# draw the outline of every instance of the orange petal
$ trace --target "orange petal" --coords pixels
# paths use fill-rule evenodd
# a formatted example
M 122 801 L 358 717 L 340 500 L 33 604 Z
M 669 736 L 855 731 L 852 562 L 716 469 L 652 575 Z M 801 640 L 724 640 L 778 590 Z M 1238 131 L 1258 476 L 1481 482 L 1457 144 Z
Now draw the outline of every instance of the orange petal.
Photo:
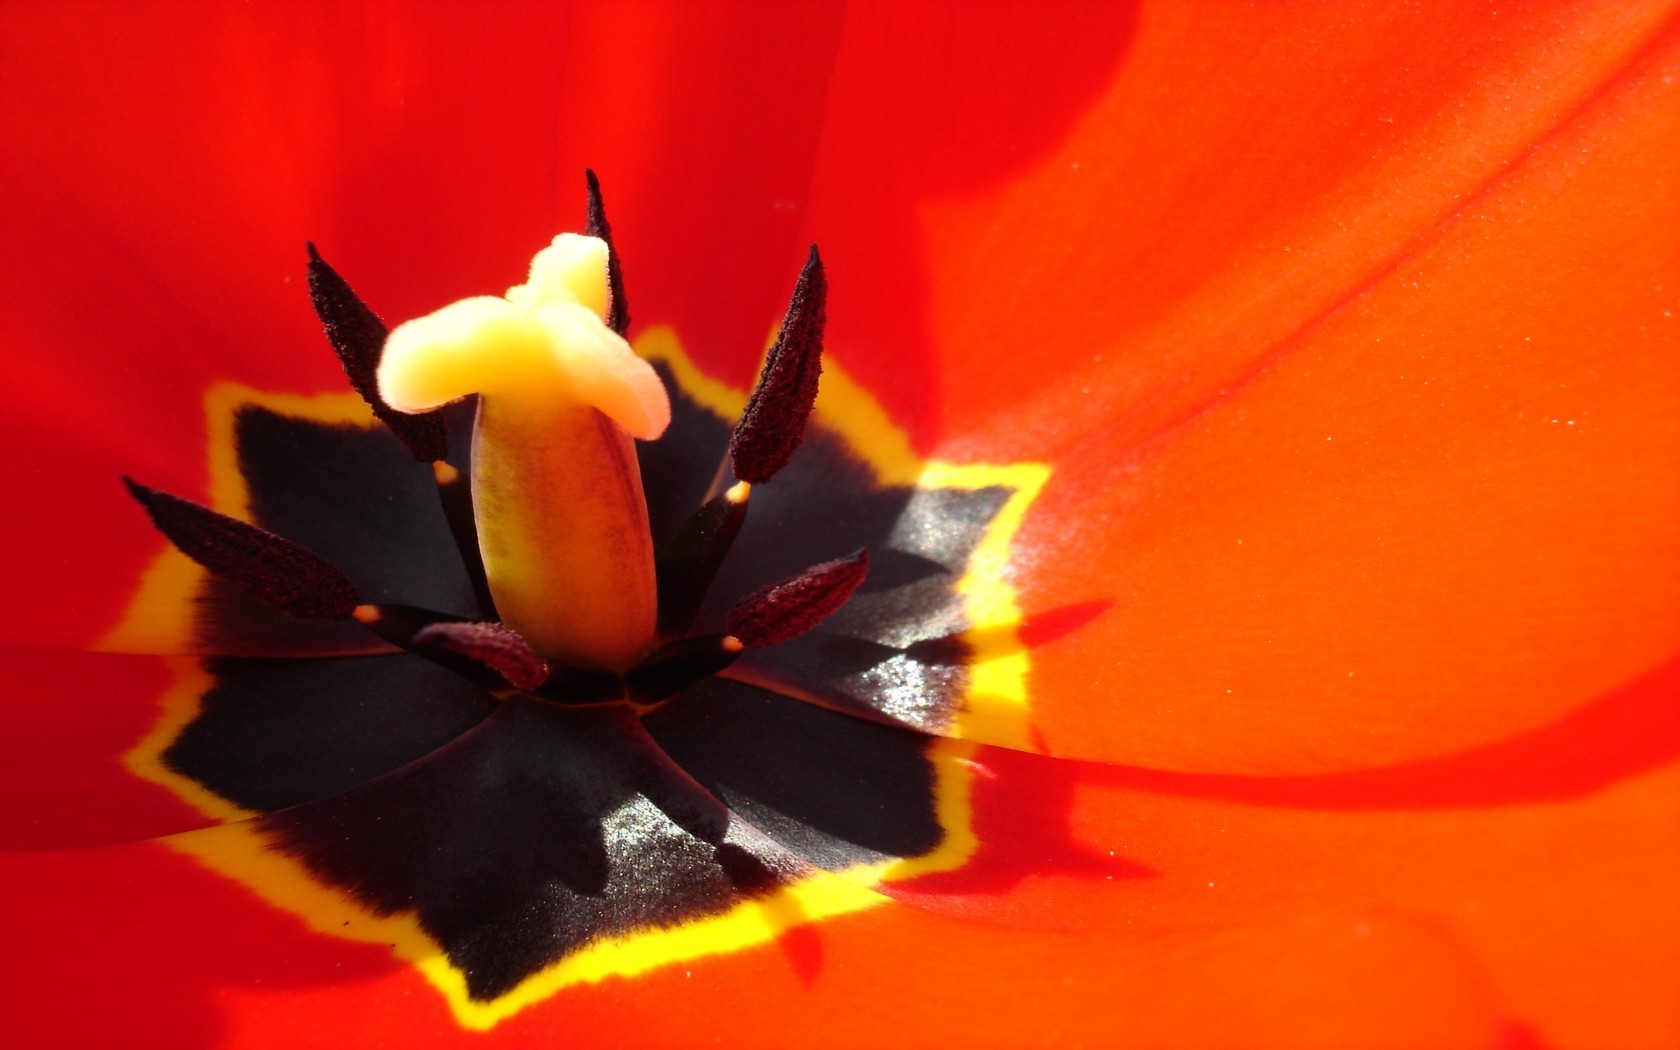
M 1547 121 L 1511 138 L 1505 110 L 1483 111 L 1517 89 L 1495 75 L 1462 160 L 1481 174 L 1466 183 L 1425 163 L 1443 146 L 1423 130 L 1386 148 L 1417 170 L 1356 208 L 1330 196 L 1315 234 L 1238 253 L 1238 277 L 1216 281 L 1150 330 L 1094 349 L 1095 358 L 960 446 L 978 456 L 1009 447 L 1053 456 L 1057 470 L 1022 532 L 1017 569 L 1029 618 L 1073 604 L 1106 603 L 1101 619 L 1039 649 L 1033 685 L 1046 742 L 1054 752 L 1177 769 L 1273 772 L 1349 768 L 1443 754 L 1544 725 L 1680 653 L 1680 371 L 1679 248 L 1663 231 L 1680 228 L 1672 139 L 1680 123 L 1680 22 L 1619 36 L 1632 16 L 1620 8 L 1580 27 L 1597 45 L 1583 52 L 1530 41 L 1522 65 L 1546 59 L 1539 96 L 1572 84 Z M 1397 225 L 1388 218 L 1425 198 L 1440 206 Z
M 1571 801 L 1480 808 L 1340 809 L 1331 791 L 1314 803 L 1289 806 L 1245 803 L 1241 796 L 1202 798 L 1092 786 L 1079 788 L 1068 821 L 1075 837 L 1113 844 L 1123 856 L 1160 873 L 1154 878 L 1133 881 L 1110 896 L 1111 921 L 1150 930 L 1290 914 L 1302 908 L 1361 908 L 1378 901 L 1388 913 L 1410 914 L 1455 931 L 1469 959 L 1487 972 L 1498 996 L 1557 1047 L 1664 1046 L 1680 1041 L 1680 1003 L 1672 978 L 1680 969 L 1680 909 L 1673 894 L 1680 870 L 1680 773 L 1670 767 Z
M 1671 888 L 1680 881 L 1680 712 L 1674 702 L 1680 661 L 1571 726 L 1445 760 L 1354 773 L 1283 777 L 1177 774 L 1049 759 L 984 748 L 974 807 L 982 847 L 966 868 L 900 884 L 908 900 L 941 912 L 1104 937 L 1157 937 L 1229 924 L 1268 923 L 1311 912 L 1405 916 L 1449 935 L 1510 1011 L 1557 1047 L 1668 1046 L 1680 1038 L 1680 1003 L 1671 980 L 1680 965 L 1680 911 Z M 1606 730 L 1643 734 L 1621 766 L 1608 763 Z

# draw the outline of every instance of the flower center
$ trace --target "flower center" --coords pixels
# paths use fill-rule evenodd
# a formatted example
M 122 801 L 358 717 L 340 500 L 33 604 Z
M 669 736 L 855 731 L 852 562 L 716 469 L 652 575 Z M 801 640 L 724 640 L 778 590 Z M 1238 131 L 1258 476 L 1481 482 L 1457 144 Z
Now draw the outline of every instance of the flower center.
M 962 866 L 976 848 L 968 801 L 975 729 L 1024 747 L 1024 656 L 1008 648 L 1019 617 L 997 571 L 1020 513 L 1044 481 L 1041 469 L 922 462 L 864 391 L 831 374 L 828 406 L 808 428 L 821 366 L 826 280 L 814 248 L 750 399 L 706 381 L 667 331 L 654 327 L 637 342 L 658 379 L 622 343 L 629 321 L 618 260 L 592 178 L 588 230 L 539 253 L 529 281 L 503 296 L 459 303 L 392 333 L 311 248 L 309 293 L 352 384 L 397 443 L 339 397 L 299 400 L 241 390 L 212 405 L 212 463 L 237 470 L 237 519 L 130 482 L 160 530 L 209 574 L 190 574 L 171 551 L 169 605 L 137 598 L 133 617 L 162 615 L 205 659 L 186 671 L 176 707 L 131 755 L 131 766 L 223 825 L 180 837 L 178 847 L 337 936 L 387 945 L 437 984 L 464 1025 L 482 1029 L 564 986 L 763 943 L 787 928 L 882 902 L 871 886 Z M 637 447 L 636 437 L 659 431 L 668 405 L 675 421 L 661 440 Z M 861 540 L 871 551 L 822 562 Z M 633 564 L 619 564 L 620 542 L 639 552 Z
M 130 481 L 130 488 L 168 538 L 202 566 L 295 617 L 357 620 L 390 643 L 453 669 L 499 697 L 516 693 L 567 705 L 628 701 L 644 709 L 729 666 L 743 650 L 781 644 L 809 631 L 848 600 L 869 570 L 865 552 L 820 564 L 740 599 L 722 632 L 690 637 L 689 627 L 747 514 L 753 485 L 769 482 L 799 445 L 816 396 L 827 283 L 814 245 L 797 283 L 787 316 L 735 434 L 714 491 L 663 551 L 653 549 L 634 441 L 658 439 L 670 421 L 670 401 L 658 374 L 626 343 L 627 310 L 597 187 L 591 178 L 590 233 L 560 235 L 534 258 L 528 280 L 501 296 L 464 299 L 389 332 L 311 246 L 310 287 L 317 310 L 353 384 L 418 459 L 432 461 L 443 505 L 487 619 L 473 620 L 411 606 L 363 603 L 353 583 L 329 561 L 286 538 Z M 443 459 L 448 445 L 438 409 L 474 394 L 478 399 L 467 480 Z

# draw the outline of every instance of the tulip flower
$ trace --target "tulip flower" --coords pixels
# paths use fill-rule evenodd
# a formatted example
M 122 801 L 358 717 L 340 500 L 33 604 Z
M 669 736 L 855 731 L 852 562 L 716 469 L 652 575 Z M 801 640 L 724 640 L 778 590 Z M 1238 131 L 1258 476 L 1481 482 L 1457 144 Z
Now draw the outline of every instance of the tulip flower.
M 1679 17 L 1670 3 L 1501 6 L 1111 4 L 1034 13 L 973 7 L 511 6 L 486 14 L 368 4 L 321 11 L 168 4 L 19 8 L 5 22 L 0 198 L 10 245 L 0 310 L 10 482 L 0 852 L 8 1039 L 23 1045 L 610 1045 L 1669 1046 L 1680 1038 L 1680 772 L 1680 319 Z M 156 565 L 165 545 L 119 480 L 243 513 L 230 421 L 242 403 L 294 420 L 353 403 L 309 301 L 307 241 L 392 324 L 517 285 L 534 250 L 584 226 L 579 182 L 586 167 L 601 173 L 633 317 L 626 336 L 701 407 L 743 402 L 810 241 L 828 272 L 826 357 L 846 411 L 818 407 L 818 433 L 886 435 L 932 505 L 960 471 L 1021 471 L 996 546 L 963 558 L 998 606 L 963 605 L 969 683 L 994 673 L 1019 686 L 1021 722 L 931 726 L 967 777 L 940 826 L 972 837 L 962 856 L 886 882 L 852 881 L 864 904 L 775 924 L 768 935 L 542 988 L 492 1019 L 462 1011 L 396 924 L 366 935 L 348 878 L 316 877 L 282 900 L 224 796 L 147 777 L 144 760 L 183 738 L 211 671 L 180 644 L 184 595 Z M 541 649 L 621 670 L 638 654 L 562 638 Z M 331 620 L 309 642 L 367 654 L 358 624 Z M 258 632 L 236 654 L 283 659 L 293 636 Z M 720 603 L 795 571 L 769 556 Z M 442 604 L 433 591 L 377 600 Z

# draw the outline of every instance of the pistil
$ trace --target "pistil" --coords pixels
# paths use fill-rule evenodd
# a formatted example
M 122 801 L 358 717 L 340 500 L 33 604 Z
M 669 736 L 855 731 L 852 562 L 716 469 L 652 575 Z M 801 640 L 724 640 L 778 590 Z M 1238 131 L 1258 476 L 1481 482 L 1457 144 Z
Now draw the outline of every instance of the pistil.
M 498 615 L 545 658 L 624 672 L 654 640 L 656 608 L 654 561 L 633 439 L 653 440 L 669 421 L 669 401 L 658 376 L 605 321 L 611 310 L 607 246 L 601 239 L 567 234 L 537 255 L 528 282 L 499 297 L 466 299 L 391 331 L 378 371 L 381 397 L 400 412 L 424 412 L 472 393 L 481 395 L 470 470 L 475 521 L 489 587 Z

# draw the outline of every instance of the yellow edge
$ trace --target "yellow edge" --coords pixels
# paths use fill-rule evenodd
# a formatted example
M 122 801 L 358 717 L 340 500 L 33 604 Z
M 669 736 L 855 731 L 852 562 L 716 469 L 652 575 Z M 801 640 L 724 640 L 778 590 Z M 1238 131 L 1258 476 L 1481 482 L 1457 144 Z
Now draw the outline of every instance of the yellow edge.
M 489 1002 L 470 999 L 464 978 L 409 912 L 380 916 L 314 879 L 301 863 L 269 849 L 244 810 L 165 767 L 161 754 L 195 715 L 211 679 L 194 658 L 173 659 L 176 678 L 163 699 L 164 714 L 124 760 L 131 772 L 171 790 L 221 825 L 165 840 L 212 869 L 245 885 L 271 904 L 296 913 L 313 931 L 388 947 L 397 957 L 412 964 L 443 994 L 461 1025 L 482 1031 L 570 985 L 636 975 L 657 967 L 767 943 L 794 926 L 869 908 L 886 900 L 872 885 L 961 866 L 976 849 L 969 798 L 975 740 L 1027 747 L 1027 655 L 1014 632 L 1021 619 L 1014 589 L 1003 576 L 1013 536 L 1050 472 L 1043 464 L 967 465 L 922 460 L 872 396 L 832 362 L 826 362 L 816 419 L 839 434 L 873 467 L 881 483 L 968 489 L 1002 486 L 1013 491 L 971 557 L 969 569 L 957 584 L 971 628 L 965 637 L 977 657 L 953 736 L 935 745 L 936 813 L 947 834 L 938 849 L 919 857 L 812 874 L 782 891 L 708 918 L 597 940 Z M 326 422 L 373 425 L 365 405 L 353 395 L 291 396 L 222 383 L 207 394 L 211 507 L 248 519 L 248 495 L 234 455 L 233 420 L 239 405 L 257 404 L 283 414 Z M 199 567 L 170 548 L 147 571 L 126 620 L 106 638 L 101 648 L 134 650 L 135 640 L 187 639 L 190 631 L 190 600 L 201 580 Z M 684 392 L 725 420 L 739 416 L 747 395 L 705 376 L 688 358 L 671 329 L 654 327 L 636 340 L 638 353 L 668 365 Z

